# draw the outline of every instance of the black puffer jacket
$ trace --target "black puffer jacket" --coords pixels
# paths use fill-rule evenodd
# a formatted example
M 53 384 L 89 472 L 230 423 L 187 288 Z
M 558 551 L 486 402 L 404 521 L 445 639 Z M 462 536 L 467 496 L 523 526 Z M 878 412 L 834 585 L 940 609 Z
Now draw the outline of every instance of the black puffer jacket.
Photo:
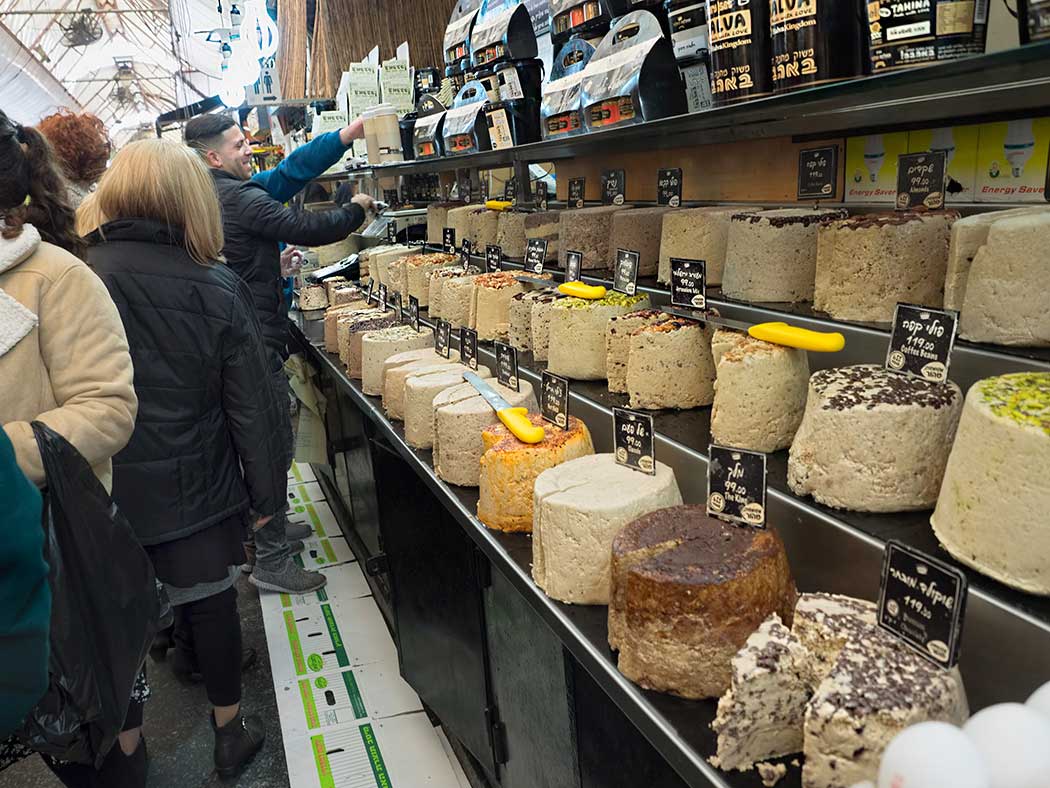
M 280 442 L 278 404 L 268 381 L 268 358 L 247 286 L 232 270 L 221 264 L 206 266 L 195 263 L 180 245 L 179 234 L 153 221 L 131 219 L 108 223 L 89 238 L 88 262 L 107 286 L 123 320 L 134 366 L 134 382 L 139 401 L 138 418 L 129 444 L 114 457 L 113 496 L 145 545 L 164 543 L 192 534 L 250 507 L 263 516 L 284 507 L 287 482 Z
M 252 292 L 266 342 L 272 353 L 286 357 L 288 334 L 287 311 L 281 294 L 280 254 L 278 243 L 312 246 L 330 244 L 347 238 L 364 220 L 364 211 L 355 204 L 323 212 L 315 212 L 288 208 L 271 197 L 262 185 L 254 181 L 238 179 L 222 170 L 212 169 L 218 195 L 222 204 L 225 241 L 224 253 L 228 263 L 248 284 Z

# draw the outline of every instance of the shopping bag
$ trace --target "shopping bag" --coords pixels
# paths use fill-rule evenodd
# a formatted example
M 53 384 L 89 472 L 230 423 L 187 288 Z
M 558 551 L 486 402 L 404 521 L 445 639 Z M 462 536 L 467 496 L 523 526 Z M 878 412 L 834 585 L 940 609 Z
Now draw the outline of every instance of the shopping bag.
M 18 736 L 31 748 L 60 760 L 100 766 L 122 729 L 133 685 L 159 626 L 162 604 L 151 562 L 124 518 L 82 455 L 64 438 L 39 421 L 31 424 L 40 450 L 47 483 L 44 500 L 45 557 L 50 567 L 49 580 L 53 599 L 50 632 L 49 689 L 24 722 Z

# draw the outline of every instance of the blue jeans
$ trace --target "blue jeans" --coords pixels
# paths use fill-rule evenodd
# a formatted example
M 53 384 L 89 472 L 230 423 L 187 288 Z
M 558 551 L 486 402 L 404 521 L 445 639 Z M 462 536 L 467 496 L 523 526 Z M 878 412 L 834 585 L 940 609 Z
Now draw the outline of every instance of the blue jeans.
M 254 533 L 256 549 L 256 565 L 268 571 L 282 572 L 290 555 L 286 537 L 287 509 L 280 509 L 268 523 Z M 278 400 L 281 423 L 280 427 L 282 456 L 275 458 L 275 461 L 283 462 L 282 468 L 289 469 L 294 457 L 294 447 L 290 403 L 290 387 L 281 360 L 277 359 L 273 362 L 280 365 L 270 375 L 275 394 Z

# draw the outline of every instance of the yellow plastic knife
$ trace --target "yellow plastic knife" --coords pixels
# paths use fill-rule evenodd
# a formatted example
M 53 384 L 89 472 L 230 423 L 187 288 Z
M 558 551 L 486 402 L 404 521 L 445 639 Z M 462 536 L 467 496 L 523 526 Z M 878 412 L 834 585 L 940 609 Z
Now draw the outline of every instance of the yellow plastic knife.
M 580 281 L 564 282 L 556 286 L 557 292 L 562 295 L 576 297 L 588 300 L 596 300 L 604 298 L 608 292 L 604 286 L 596 286 L 588 285 Z M 540 287 L 549 288 L 555 284 L 552 280 L 522 274 L 515 277 L 519 282 Z
M 514 436 L 524 443 L 532 444 L 540 443 L 544 438 L 545 434 L 543 427 L 534 425 L 528 418 L 528 410 L 523 407 L 513 407 L 496 392 L 492 387 L 473 372 L 465 371 L 462 377 L 472 385 L 495 411 L 499 419 L 511 432 Z
M 588 285 L 580 281 L 573 281 L 560 284 L 557 288 L 558 292 L 568 296 L 576 297 L 588 300 L 596 300 L 604 298 L 607 293 L 607 289 L 603 286 L 598 285 L 596 286 Z
M 506 211 L 513 207 L 513 203 L 509 201 L 490 199 L 485 202 L 485 207 L 490 210 L 499 211 Z
M 781 321 L 755 324 L 726 318 L 706 312 L 668 306 L 660 308 L 667 313 L 744 332 L 757 339 L 775 344 L 802 349 L 813 352 L 831 353 L 841 351 L 845 346 L 845 338 L 840 332 L 821 332 L 803 328 Z

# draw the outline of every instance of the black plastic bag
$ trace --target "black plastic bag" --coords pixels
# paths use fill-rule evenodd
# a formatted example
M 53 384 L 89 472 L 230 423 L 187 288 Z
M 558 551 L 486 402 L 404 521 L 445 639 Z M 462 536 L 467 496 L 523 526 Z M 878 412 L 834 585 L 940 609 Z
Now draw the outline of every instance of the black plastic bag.
M 41 422 L 32 422 L 33 431 L 41 454 L 47 482 L 43 521 L 52 600 L 48 691 L 23 723 L 18 736 L 32 749 L 60 760 L 100 766 L 122 729 L 132 689 L 159 626 L 162 604 L 152 565 L 132 530 L 82 455 L 66 440 Z

